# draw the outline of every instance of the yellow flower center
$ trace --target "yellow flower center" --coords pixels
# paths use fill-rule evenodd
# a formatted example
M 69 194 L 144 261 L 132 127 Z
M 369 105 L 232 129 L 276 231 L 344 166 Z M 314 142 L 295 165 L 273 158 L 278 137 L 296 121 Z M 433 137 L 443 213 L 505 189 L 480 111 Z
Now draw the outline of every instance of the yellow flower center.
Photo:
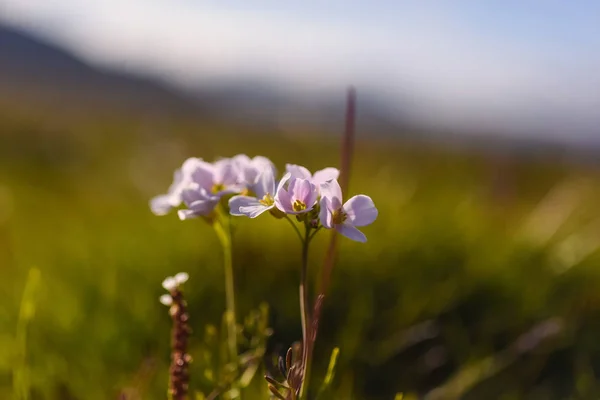
M 223 184 L 219 183 L 215 183 L 211 189 L 212 193 L 218 193 L 224 190 L 225 190 L 225 186 Z
M 274 204 L 274 199 L 272 195 L 268 193 L 264 195 L 263 198 L 259 200 L 259 203 L 265 206 L 270 206 Z
M 292 205 L 293 210 L 296 212 L 298 212 L 306 210 L 306 204 L 303 202 L 299 200 L 295 200 Z
M 333 223 L 337 225 L 341 224 L 347 219 L 347 215 L 342 209 L 338 209 L 333 212 L 332 219 Z

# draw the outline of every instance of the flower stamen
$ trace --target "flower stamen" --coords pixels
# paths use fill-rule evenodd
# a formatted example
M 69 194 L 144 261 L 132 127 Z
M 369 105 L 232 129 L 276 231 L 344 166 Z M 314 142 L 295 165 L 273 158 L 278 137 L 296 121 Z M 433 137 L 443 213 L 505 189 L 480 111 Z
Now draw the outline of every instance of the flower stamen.
M 296 212 L 298 212 L 306 210 L 306 204 L 300 200 L 295 200 L 292 205 L 292 209 Z
M 224 185 L 221 183 L 215 183 L 212 187 L 211 191 L 215 194 L 220 192 L 224 190 L 225 190 L 225 185 Z
M 340 208 L 340 209 L 334 211 L 332 215 L 332 220 L 334 224 L 338 225 L 343 223 L 347 218 L 347 214 Z
M 259 203 L 265 206 L 270 206 L 274 204 L 274 200 L 273 196 L 269 193 L 268 193 L 264 195 L 262 199 L 259 200 Z

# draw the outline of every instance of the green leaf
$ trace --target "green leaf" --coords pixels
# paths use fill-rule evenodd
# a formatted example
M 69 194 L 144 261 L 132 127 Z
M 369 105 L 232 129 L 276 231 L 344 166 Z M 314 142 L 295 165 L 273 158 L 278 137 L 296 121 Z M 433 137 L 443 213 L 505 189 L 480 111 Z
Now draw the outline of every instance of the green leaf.
M 317 396 L 318 399 L 328 388 L 333 380 L 335 373 L 335 369 L 337 361 L 339 354 L 339 348 L 335 347 L 332 351 L 330 358 L 330 360 L 325 378 Z

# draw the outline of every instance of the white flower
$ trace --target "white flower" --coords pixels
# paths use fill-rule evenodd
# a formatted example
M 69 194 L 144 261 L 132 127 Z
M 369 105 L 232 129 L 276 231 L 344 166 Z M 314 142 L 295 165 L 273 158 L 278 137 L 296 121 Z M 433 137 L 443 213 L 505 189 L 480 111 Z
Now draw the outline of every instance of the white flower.
M 170 292 L 186 282 L 189 278 L 188 274 L 184 272 L 180 272 L 173 277 L 167 277 L 162 283 L 163 288 Z
M 174 290 L 178 285 L 177 281 L 172 277 L 167 277 L 162 283 L 163 288 L 167 290 L 168 291 Z
M 185 272 L 180 272 L 174 276 L 174 278 L 178 285 L 180 285 L 184 283 L 189 279 L 189 275 Z
M 170 306 L 173 304 L 173 300 L 171 296 L 168 294 L 163 294 L 159 299 L 160 303 L 161 303 L 166 306 Z

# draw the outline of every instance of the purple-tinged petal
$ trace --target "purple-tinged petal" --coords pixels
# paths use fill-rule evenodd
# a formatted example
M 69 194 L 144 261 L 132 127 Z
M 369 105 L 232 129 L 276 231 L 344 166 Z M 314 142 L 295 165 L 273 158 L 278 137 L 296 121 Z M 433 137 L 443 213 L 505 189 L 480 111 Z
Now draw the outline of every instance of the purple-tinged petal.
M 342 207 L 342 193 L 341 188 L 337 180 L 333 179 L 321 184 L 320 187 L 320 191 L 321 197 L 328 197 L 331 201 L 331 206 L 334 211 Z
M 302 166 L 293 164 L 286 164 L 286 171 L 290 173 L 292 177 L 296 178 L 307 179 L 311 179 L 312 175 L 308 169 Z
M 239 195 L 231 198 L 229 201 L 230 214 L 236 216 L 243 216 L 247 214 L 242 212 L 241 213 L 240 208 L 252 205 L 260 204 L 256 198 L 248 196 L 243 196 Z
M 345 223 L 343 224 L 335 225 L 335 229 L 341 234 L 353 240 L 364 243 L 368 240 L 365 235 L 359 230 L 355 227 L 349 224 Z
M 300 200 L 308 206 L 307 200 L 309 200 L 311 196 L 311 192 L 314 187 L 308 180 L 300 179 L 296 179 L 295 185 L 293 185 L 292 201 L 296 200 Z
M 185 220 L 189 219 L 196 218 L 200 215 L 195 214 L 192 210 L 184 209 L 186 210 L 178 210 L 178 216 L 180 219 L 181 220 Z
M 244 206 L 240 207 L 240 212 L 244 215 L 248 216 L 250 218 L 255 218 L 274 207 L 274 205 L 266 206 L 262 204 L 257 202 L 256 204 L 252 205 Z
M 307 207 L 307 210 L 312 209 L 317 202 L 317 201 L 319 194 L 316 186 L 311 182 L 309 182 L 310 187 L 310 191 L 308 195 L 307 195 L 305 199 L 305 203 Z
M 210 199 L 208 200 L 199 200 L 192 203 L 188 205 L 188 208 L 196 214 L 199 215 L 207 215 L 211 213 L 214 209 L 218 203 L 218 200 Z
M 239 155 L 235 155 L 231 160 L 235 163 L 242 167 L 249 165 L 252 161 L 249 156 L 248 156 L 245 154 L 237 154 Z
M 196 183 L 191 183 L 187 188 L 182 191 L 181 196 L 183 202 L 188 206 L 192 203 L 199 200 L 206 200 L 207 196 L 206 197 L 207 192 Z
M 160 216 L 168 214 L 173 207 L 171 203 L 171 196 L 167 194 L 165 195 L 160 195 L 155 197 L 150 200 L 150 208 L 153 214 Z
M 330 180 L 337 180 L 339 176 L 339 171 L 337 168 L 330 167 L 317 171 L 316 171 L 312 177 L 312 181 L 317 187 L 322 183 L 326 182 Z
M 285 190 L 284 188 L 291 178 L 291 174 L 290 173 L 286 173 L 281 179 L 277 186 L 276 192 L 278 192 L 281 190 Z
M 192 157 L 185 160 L 181 168 L 181 173 L 182 171 L 183 178 L 188 178 L 198 166 L 200 166 L 204 163 L 206 163 L 200 158 Z
M 258 182 L 254 185 L 253 184 L 251 188 L 256 195 L 257 199 L 262 199 L 267 193 L 274 197 L 276 189 L 275 184 L 275 179 L 273 173 L 271 169 L 264 169 L 260 174 L 258 178 Z
M 282 187 L 280 187 L 275 197 L 275 206 L 281 211 L 285 213 L 294 213 L 291 205 L 292 203 L 291 197 L 287 190 Z
M 277 176 L 277 170 L 274 164 L 271 160 L 266 157 L 262 156 L 255 156 L 252 160 L 252 164 L 260 171 L 261 171 L 268 168 L 272 170 L 273 176 Z
M 332 219 L 333 213 L 331 207 L 331 202 L 328 197 L 323 197 L 320 202 L 320 206 L 319 217 L 321 223 L 325 228 L 329 229 L 333 227 Z
M 222 184 L 227 186 L 230 185 L 236 185 L 239 181 L 239 175 L 238 170 L 235 163 L 230 159 L 225 158 L 219 160 L 214 163 L 214 183 Z
M 374 222 L 378 215 L 378 211 L 370 197 L 365 195 L 358 195 L 351 198 L 344 204 L 343 209 L 352 225 L 359 226 L 365 226 Z
M 191 181 L 195 183 L 207 191 L 211 191 L 214 183 L 214 168 L 212 164 L 202 161 L 196 161 L 193 170 L 191 173 Z

